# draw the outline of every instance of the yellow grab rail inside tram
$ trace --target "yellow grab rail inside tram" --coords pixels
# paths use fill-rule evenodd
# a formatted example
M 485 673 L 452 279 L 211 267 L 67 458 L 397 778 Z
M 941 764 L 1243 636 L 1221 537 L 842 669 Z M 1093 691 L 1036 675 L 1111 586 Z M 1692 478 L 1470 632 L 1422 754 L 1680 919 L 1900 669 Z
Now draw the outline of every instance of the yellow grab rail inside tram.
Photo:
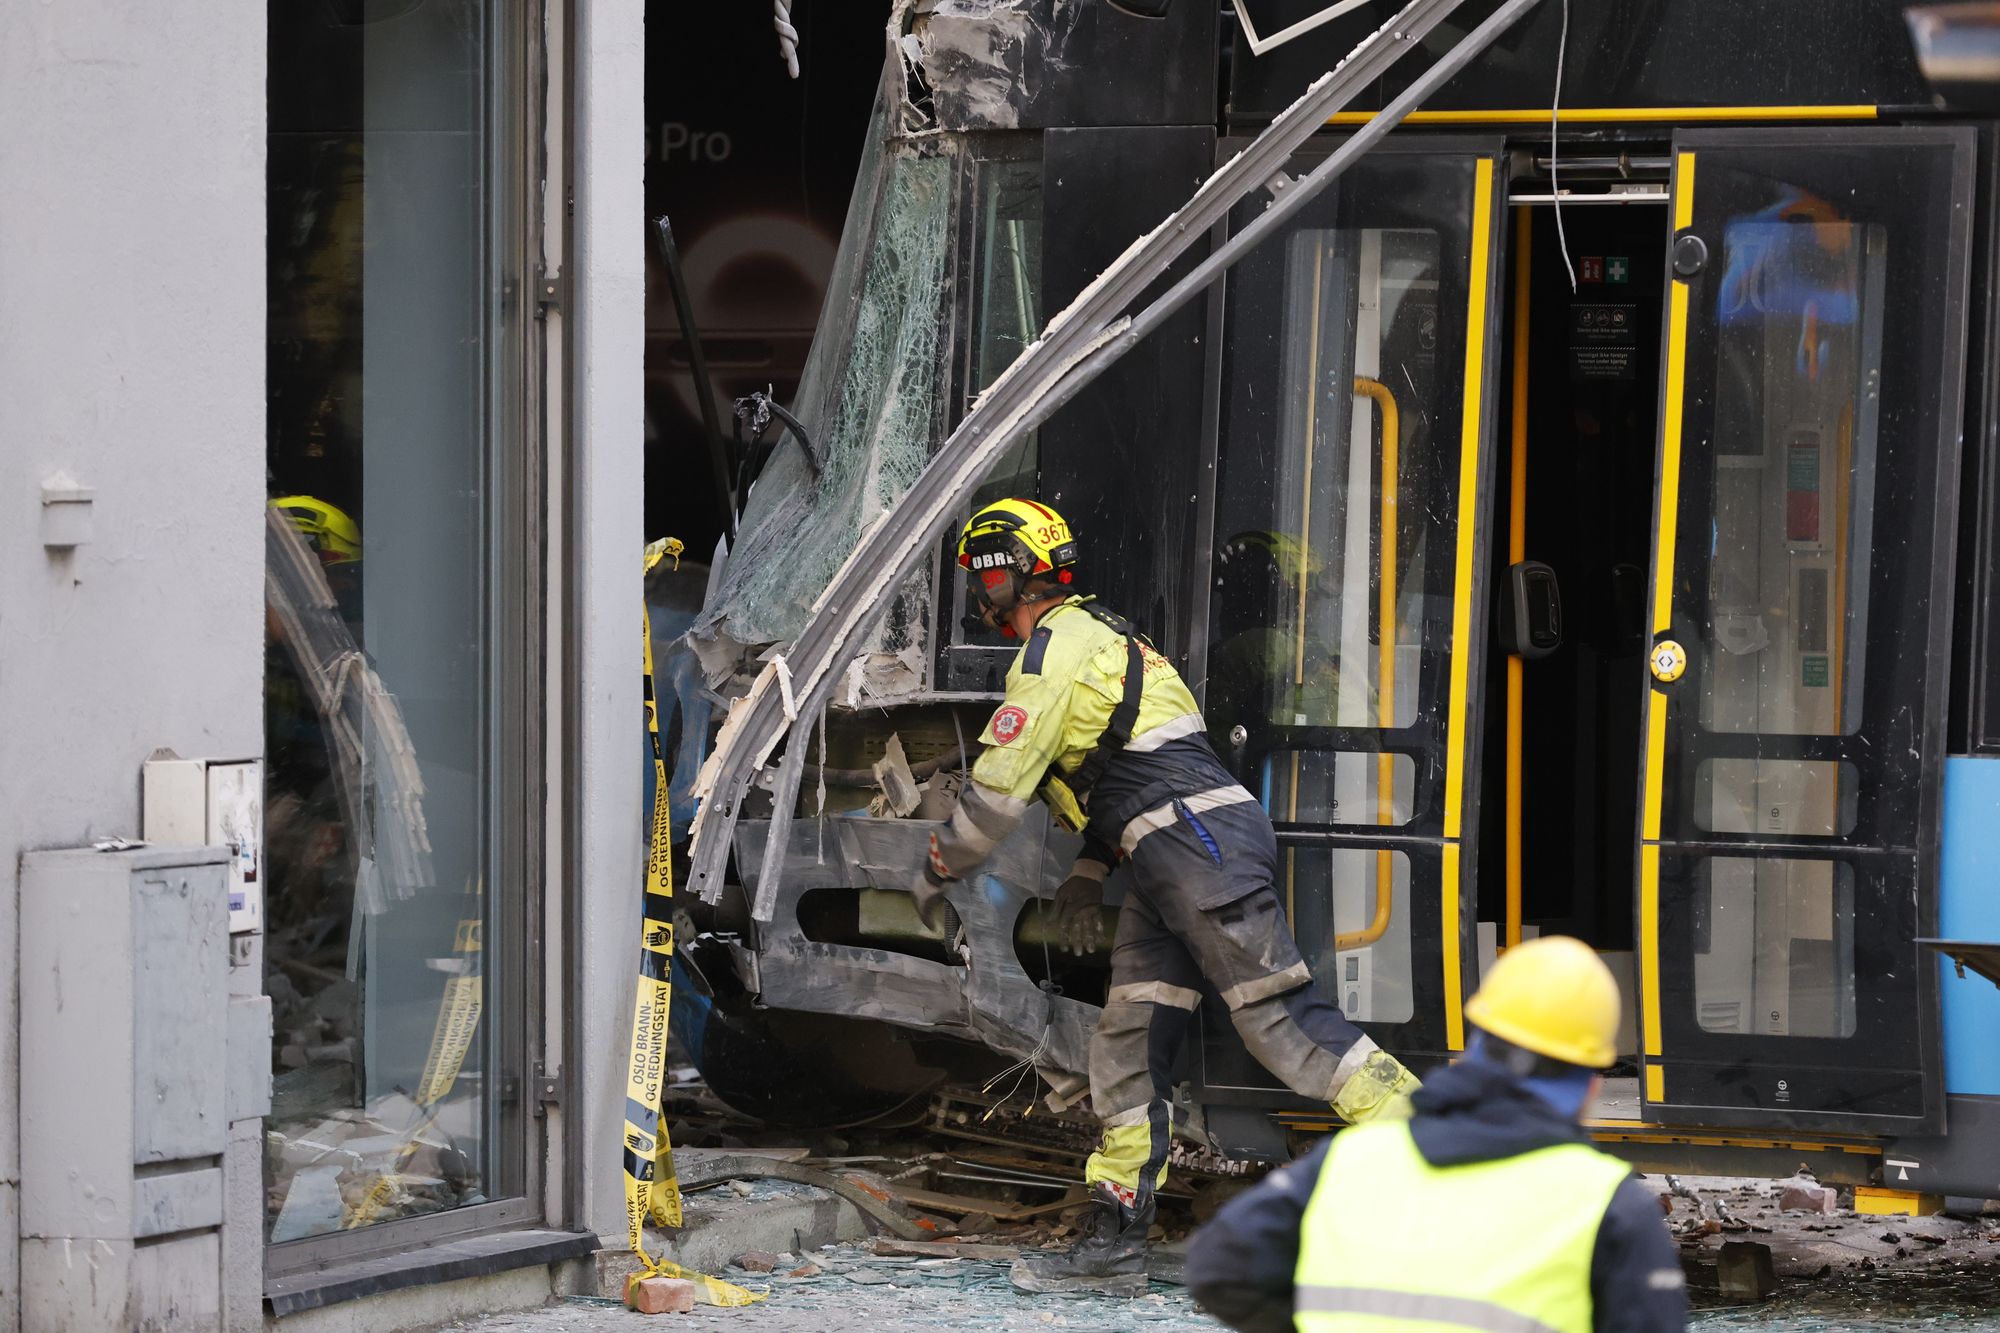
M 1378 641 L 1377 726 L 1386 730 L 1394 725 L 1398 526 L 1397 498 L 1400 461 L 1400 413 L 1393 393 L 1379 380 L 1356 376 L 1353 388 L 1355 396 L 1374 402 L 1378 413 L 1380 434 L 1379 547 L 1383 557 L 1378 585 Z M 1336 952 L 1367 947 L 1384 938 L 1390 923 L 1393 901 L 1393 853 L 1385 849 L 1376 851 L 1375 900 L 1370 923 L 1360 931 L 1335 934 Z M 1376 824 L 1387 825 L 1394 823 L 1394 755 L 1385 750 L 1377 754 Z
M 1524 562 L 1526 518 L 1532 219 L 1527 205 L 1514 209 L 1518 236 L 1516 271 L 1511 427 L 1508 559 L 1510 566 Z M 1510 653 L 1506 662 L 1504 846 L 1505 913 L 1501 948 L 1521 943 L 1523 922 L 1524 788 L 1523 764 L 1525 675 L 1523 657 Z

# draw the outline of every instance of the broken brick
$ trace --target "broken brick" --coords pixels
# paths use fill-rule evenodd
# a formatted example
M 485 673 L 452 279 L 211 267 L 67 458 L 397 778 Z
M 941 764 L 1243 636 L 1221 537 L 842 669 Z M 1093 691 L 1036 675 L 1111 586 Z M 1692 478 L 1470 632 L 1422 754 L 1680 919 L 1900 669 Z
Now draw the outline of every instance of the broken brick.
M 748 1272 L 759 1273 L 769 1273 L 775 1270 L 779 1262 L 779 1257 L 772 1253 L 759 1250 L 750 1250 L 738 1256 L 736 1263 Z
M 636 1275 L 627 1282 L 626 1305 L 642 1314 L 684 1314 L 693 1312 L 696 1299 L 695 1284 L 690 1280 L 661 1277 L 640 1277 Z
M 1779 1205 L 1782 1210 L 1809 1212 L 1830 1216 L 1838 1210 L 1837 1192 L 1834 1188 L 1802 1180 L 1792 1180 L 1784 1183 L 1780 1193 Z

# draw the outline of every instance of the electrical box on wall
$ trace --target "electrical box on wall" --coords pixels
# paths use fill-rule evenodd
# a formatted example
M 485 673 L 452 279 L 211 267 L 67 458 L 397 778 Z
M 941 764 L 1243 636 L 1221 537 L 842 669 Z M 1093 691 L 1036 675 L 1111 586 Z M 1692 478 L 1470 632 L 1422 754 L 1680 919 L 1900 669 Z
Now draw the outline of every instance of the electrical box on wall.
M 159 751 L 143 765 L 142 838 L 153 845 L 226 846 L 232 854 L 229 875 L 229 933 L 261 932 L 263 923 L 263 888 L 261 874 L 263 842 L 263 772 L 261 760 L 182 759 L 170 751 Z
M 229 937 L 225 928 L 231 851 L 199 846 L 25 853 L 20 870 L 20 1177 L 21 1327 L 58 1333 L 123 1333 L 124 1329 L 246 1329 L 260 1304 L 255 1270 L 226 1270 L 222 1258 L 240 1240 L 261 1241 L 256 1143 L 247 1158 L 250 1206 L 230 1216 L 232 1062 L 249 1071 L 269 1069 L 269 1038 L 230 1049 Z

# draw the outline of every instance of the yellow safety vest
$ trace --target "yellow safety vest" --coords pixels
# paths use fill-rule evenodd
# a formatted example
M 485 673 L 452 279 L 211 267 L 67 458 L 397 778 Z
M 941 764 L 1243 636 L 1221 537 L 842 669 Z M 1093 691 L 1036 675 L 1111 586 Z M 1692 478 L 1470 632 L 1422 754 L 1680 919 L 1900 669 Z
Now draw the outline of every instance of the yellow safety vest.
M 1435 1168 L 1422 1157 L 1405 1122 L 1381 1122 L 1348 1129 L 1336 1136 L 1303 1217 L 1295 1284 L 1295 1320 L 1300 1333 L 1398 1333 L 1474 1329 L 1500 1333 L 1592 1333 L 1593 1315 L 1589 1278 L 1597 1232 L 1613 1195 L 1631 1171 L 1625 1164 L 1584 1144 L 1564 1144 L 1489 1162 Z

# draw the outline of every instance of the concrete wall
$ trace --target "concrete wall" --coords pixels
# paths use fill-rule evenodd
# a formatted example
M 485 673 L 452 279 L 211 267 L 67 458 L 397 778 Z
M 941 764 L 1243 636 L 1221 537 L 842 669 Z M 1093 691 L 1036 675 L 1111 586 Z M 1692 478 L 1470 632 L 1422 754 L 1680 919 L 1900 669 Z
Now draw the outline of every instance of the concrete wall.
M 0 1239 L 0 1331 L 17 1328 L 16 925 L 19 852 L 138 831 L 140 762 L 161 745 L 193 757 L 261 754 L 265 244 L 265 6 L 262 0 L 66 0 L 0 6 L 0 387 L 0 961 Z M 60 468 L 95 490 L 95 539 L 64 556 L 45 551 L 39 538 L 41 480 Z
M 644 264 L 644 0 L 580 0 L 576 40 L 575 283 L 575 508 L 569 517 L 574 535 L 579 680 L 578 755 L 580 827 L 566 831 L 578 844 L 579 951 L 584 967 L 573 994 L 579 1048 L 571 1053 L 584 1119 L 583 1197 L 574 1215 L 616 1247 L 626 1243 L 620 1151 L 645 831 L 639 744 L 643 715 L 640 669 L 642 641 Z

